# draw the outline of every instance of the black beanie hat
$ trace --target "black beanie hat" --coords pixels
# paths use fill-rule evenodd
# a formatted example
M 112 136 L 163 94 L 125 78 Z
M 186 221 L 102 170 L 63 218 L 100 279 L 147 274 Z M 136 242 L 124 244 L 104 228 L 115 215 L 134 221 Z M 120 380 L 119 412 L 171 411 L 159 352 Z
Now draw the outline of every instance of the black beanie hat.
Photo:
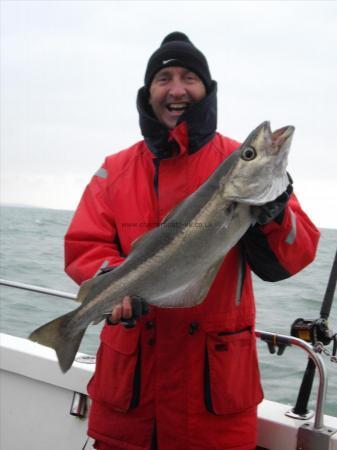
M 198 50 L 184 33 L 180 32 L 172 32 L 164 38 L 159 49 L 154 52 L 150 58 L 145 73 L 145 86 L 148 91 L 153 78 L 158 71 L 165 67 L 176 66 L 184 67 L 191 70 L 199 76 L 205 85 L 208 92 L 212 81 L 207 61 L 204 55 Z

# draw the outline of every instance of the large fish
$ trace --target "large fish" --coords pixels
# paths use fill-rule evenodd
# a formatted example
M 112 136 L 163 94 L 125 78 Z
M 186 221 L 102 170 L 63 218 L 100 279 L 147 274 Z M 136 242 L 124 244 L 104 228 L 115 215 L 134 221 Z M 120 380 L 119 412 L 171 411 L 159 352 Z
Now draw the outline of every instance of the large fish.
M 81 304 L 78 308 L 40 327 L 30 335 L 30 339 L 55 349 L 61 369 L 64 373 L 71 367 L 83 336 L 89 324 L 99 322 L 117 304 L 127 295 L 142 297 L 148 304 L 160 307 L 190 307 L 203 301 L 224 257 L 256 220 L 253 205 L 261 205 L 273 200 L 284 191 L 289 183 L 286 170 L 288 154 L 294 127 L 288 126 L 271 133 L 269 122 L 264 122 L 249 135 L 243 144 L 220 165 L 200 188 L 178 205 L 164 220 L 158 227 L 148 232 L 134 243 L 132 250 L 124 262 L 117 269 L 84 282 L 79 291 L 77 299 Z

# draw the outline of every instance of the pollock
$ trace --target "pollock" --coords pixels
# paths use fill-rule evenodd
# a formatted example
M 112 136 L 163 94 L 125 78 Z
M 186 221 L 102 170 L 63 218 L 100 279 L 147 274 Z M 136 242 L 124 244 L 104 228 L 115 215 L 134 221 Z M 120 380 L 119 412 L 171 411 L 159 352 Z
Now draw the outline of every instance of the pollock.
M 272 201 L 284 191 L 289 183 L 286 169 L 289 150 L 295 127 L 287 126 L 271 133 L 269 122 L 264 122 L 251 133 L 240 147 L 229 156 L 213 173 L 203 185 L 171 211 L 161 224 L 144 235 L 134 243 L 132 250 L 124 262 L 116 269 L 86 281 L 81 285 L 77 298 L 81 305 L 76 309 L 40 327 L 29 336 L 31 340 L 55 349 L 63 373 L 71 367 L 86 329 L 90 323 L 97 323 L 119 303 L 126 295 L 142 297 L 148 304 L 160 307 L 190 307 L 201 303 L 206 296 L 211 285 L 225 256 L 255 222 L 256 206 Z

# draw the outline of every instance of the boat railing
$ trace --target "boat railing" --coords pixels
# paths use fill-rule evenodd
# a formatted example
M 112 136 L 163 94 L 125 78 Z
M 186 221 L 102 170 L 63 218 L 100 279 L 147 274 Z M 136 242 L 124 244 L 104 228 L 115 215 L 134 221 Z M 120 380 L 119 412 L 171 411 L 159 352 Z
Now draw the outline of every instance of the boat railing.
M 12 287 L 24 290 L 29 291 L 35 292 L 51 296 L 68 299 L 72 300 L 76 300 L 77 296 L 76 294 L 72 294 L 67 292 L 56 290 L 48 288 L 32 285 L 20 282 L 13 281 L 2 279 L 0 279 L 0 285 L 3 285 L 8 287 Z
M 326 398 L 328 381 L 327 372 L 323 359 L 318 352 L 316 347 L 309 343 L 299 338 L 260 330 L 255 330 L 256 337 L 267 343 L 271 351 L 278 346 L 278 354 L 281 355 L 287 346 L 295 346 L 300 348 L 306 352 L 316 366 L 319 378 L 319 380 L 313 428 L 314 431 L 318 432 L 324 428 L 324 410 Z M 0 285 L 16 288 L 61 298 L 75 300 L 77 295 L 66 292 L 19 282 L 0 279 Z M 293 418 L 306 420 L 311 417 L 309 414 L 301 415 L 294 414 L 292 410 L 285 414 Z
M 314 426 L 315 429 L 321 429 L 324 425 L 324 408 L 326 397 L 328 381 L 327 372 L 323 359 L 319 353 L 318 354 L 314 346 L 303 340 L 295 337 L 279 334 L 257 330 L 255 330 L 256 336 L 269 345 L 280 348 L 281 350 L 287 346 L 295 346 L 304 350 L 313 361 L 318 372 L 319 378 L 318 390 L 316 404 Z M 291 409 L 286 415 L 293 418 L 305 420 L 311 417 L 307 414 L 301 416 L 294 414 Z

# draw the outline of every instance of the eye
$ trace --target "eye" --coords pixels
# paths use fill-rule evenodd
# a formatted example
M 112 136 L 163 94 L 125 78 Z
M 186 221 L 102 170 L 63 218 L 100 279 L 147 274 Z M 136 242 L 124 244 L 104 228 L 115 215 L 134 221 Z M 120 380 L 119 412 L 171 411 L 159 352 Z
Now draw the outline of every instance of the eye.
M 243 150 L 241 154 L 241 158 L 246 161 L 249 161 L 254 160 L 257 155 L 256 150 L 252 147 L 248 147 L 244 149 Z
M 164 75 L 159 77 L 155 80 L 159 83 L 166 83 L 168 81 L 168 77 L 167 77 Z
M 197 76 L 192 72 L 187 72 L 189 73 L 186 73 L 185 77 L 187 81 L 193 81 L 197 80 Z
M 154 77 L 153 82 L 156 83 L 162 84 L 166 83 L 169 79 L 169 73 L 165 70 L 161 71 L 159 71 Z

